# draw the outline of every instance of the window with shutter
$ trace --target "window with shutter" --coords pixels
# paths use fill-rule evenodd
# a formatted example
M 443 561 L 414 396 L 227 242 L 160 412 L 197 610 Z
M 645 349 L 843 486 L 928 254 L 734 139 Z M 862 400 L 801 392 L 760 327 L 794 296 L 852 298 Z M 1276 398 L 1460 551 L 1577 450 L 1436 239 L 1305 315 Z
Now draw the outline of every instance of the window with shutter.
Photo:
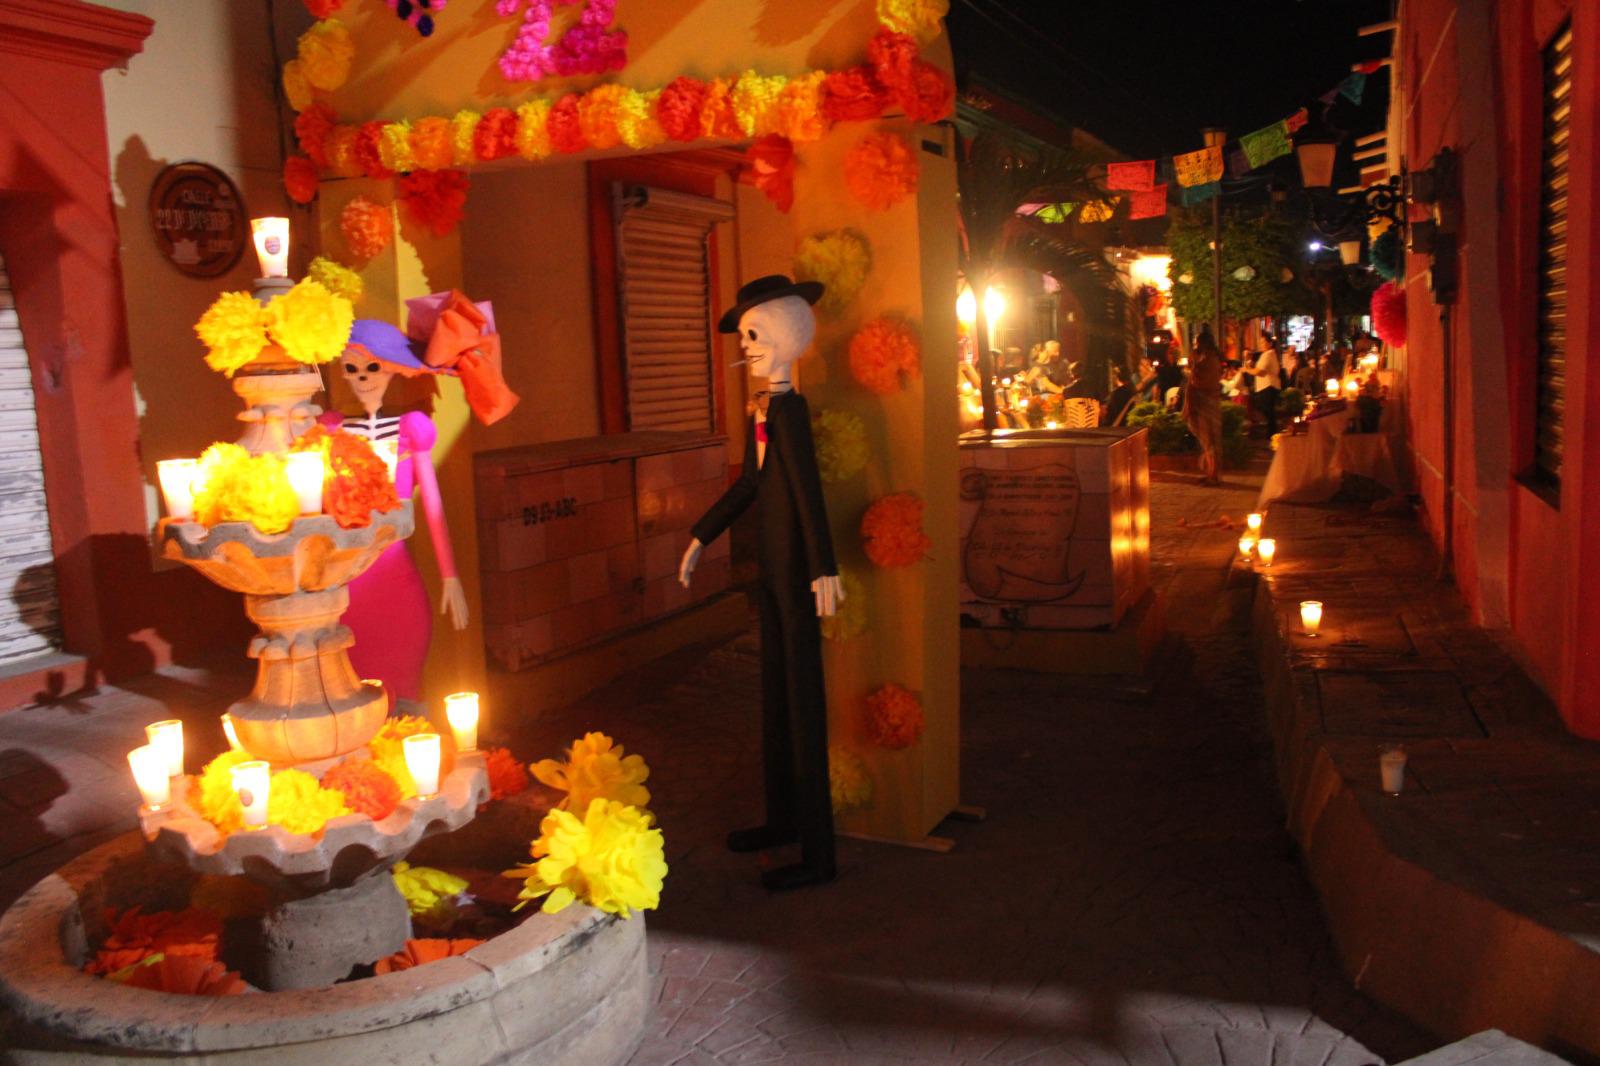
M 1537 376 L 1534 456 L 1537 479 L 1558 486 L 1562 465 L 1566 375 L 1568 168 L 1571 95 L 1573 80 L 1572 33 L 1570 23 L 1559 31 L 1544 51 L 1543 86 L 1543 130 L 1541 172 L 1541 201 L 1539 226 Z
M 615 185 L 617 232 L 618 287 L 628 426 L 629 430 L 710 430 L 714 428 L 712 285 L 708 238 L 716 224 L 734 218 L 733 205 L 718 200 L 654 188 Z

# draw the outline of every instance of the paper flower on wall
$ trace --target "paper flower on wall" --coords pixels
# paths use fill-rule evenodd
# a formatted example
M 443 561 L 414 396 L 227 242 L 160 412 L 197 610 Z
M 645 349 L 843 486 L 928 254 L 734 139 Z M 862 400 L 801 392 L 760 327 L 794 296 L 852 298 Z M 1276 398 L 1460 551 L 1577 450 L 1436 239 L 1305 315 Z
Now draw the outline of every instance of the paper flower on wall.
M 431 116 L 419 119 L 409 127 L 410 152 L 416 168 L 427 170 L 445 169 L 454 164 L 453 128 L 450 120 L 441 117 Z
M 879 82 L 898 94 L 901 89 L 912 84 L 914 77 L 914 65 L 917 60 L 919 47 L 915 39 L 908 34 L 881 28 L 870 40 L 868 46 L 868 57 Z
M 871 803 L 873 792 L 873 783 L 865 764 L 859 755 L 842 747 L 833 746 L 829 748 L 829 771 L 832 808 L 835 814 L 864 807 Z
M 533 862 L 505 872 L 505 876 L 524 880 L 518 907 L 543 896 L 542 911 L 556 914 L 575 901 L 582 901 L 601 910 L 627 919 L 633 910 L 655 909 L 668 868 L 664 858 L 664 841 L 659 829 L 652 828 L 649 815 L 623 803 L 595 798 L 581 817 L 567 810 L 551 810 L 541 824 L 541 834 L 531 847 Z
M 314 103 L 314 90 L 305 75 L 302 63 L 296 58 L 284 64 L 281 74 L 281 82 L 285 97 L 291 109 L 297 112 L 304 111 Z
M 438 170 L 434 171 L 417 171 L 401 176 L 397 181 L 397 198 L 401 208 L 410 219 L 436 237 L 442 238 L 450 233 L 462 220 L 470 182 L 466 174 L 457 170 Z
M 887 684 L 869 696 L 866 702 L 866 730 L 868 738 L 875 744 L 888 749 L 903 749 L 909 747 L 919 739 L 926 727 L 922 704 L 912 692 L 896 684 Z
M 924 557 L 933 542 L 922 531 L 923 502 L 911 492 L 882 496 L 868 508 L 862 519 L 860 529 L 865 553 L 874 565 L 885 568 L 912 565 Z
M 341 211 L 339 222 L 342 235 L 353 256 L 359 259 L 370 259 L 382 253 L 391 243 L 393 236 L 393 220 L 390 208 L 363 196 L 356 196 Z
M 1405 294 L 1392 280 L 1380 286 L 1372 295 L 1371 310 L 1374 329 L 1379 339 L 1392 346 L 1404 346 L 1407 336 L 1407 308 Z
M 335 175 L 343 177 L 356 177 L 362 174 L 361 166 L 357 159 L 357 143 L 360 131 L 356 126 L 338 125 L 328 132 L 324 145 L 324 149 L 328 167 Z
M 1392 228 L 1387 228 L 1371 241 L 1369 255 L 1371 264 L 1375 272 L 1385 280 L 1392 281 L 1399 277 L 1404 265 L 1404 249 L 1398 232 Z
M 217 442 L 208 447 L 199 459 L 195 481 L 194 502 L 196 520 L 207 526 L 228 522 L 249 522 L 261 532 L 270 534 L 285 532 L 299 515 L 298 498 L 289 482 L 283 459 L 275 455 L 252 456 L 239 445 Z
M 265 310 L 249 293 L 229 292 L 219 296 L 196 323 L 195 332 L 208 350 L 205 360 L 210 368 L 229 376 L 261 354 L 267 344 Z
M 383 142 L 384 132 L 390 124 L 377 120 L 362 123 L 357 129 L 352 148 L 354 161 L 362 175 L 377 180 L 383 180 L 393 177 L 394 172 L 384 163 Z
M 828 122 L 822 111 L 825 72 L 814 71 L 789 79 L 779 94 L 777 124 L 780 133 L 796 143 L 807 143 L 817 141 L 827 132 Z
M 621 99 L 617 117 L 617 130 L 623 144 L 632 149 L 641 150 L 660 145 L 668 139 L 666 131 L 657 118 L 657 106 L 661 90 L 646 92 L 629 89 Z
M 870 455 L 865 425 L 861 418 L 850 412 L 823 407 L 812 415 L 812 428 L 819 473 L 824 483 L 835 484 L 853 477 L 864 468 Z
M 656 103 L 657 118 L 670 140 L 682 142 L 692 142 L 702 137 L 701 114 L 706 95 L 706 84 L 688 76 L 679 76 L 662 89 Z
M 565 77 L 619 70 L 626 64 L 628 37 L 625 31 L 610 29 L 615 13 L 616 0 L 587 0 L 577 22 L 553 43 L 548 43 L 553 8 L 574 0 L 496 0 L 495 11 L 502 17 L 509 18 L 524 8 L 522 23 L 511 46 L 503 53 L 499 61 L 500 72 L 510 82 L 534 82 L 554 74 Z
M 314 88 L 326 92 L 331 92 L 341 87 L 348 78 L 355 51 L 354 43 L 348 30 L 340 21 L 324 18 L 316 23 L 298 39 L 298 60 L 306 81 Z
M 926 43 L 937 37 L 942 29 L 941 20 L 947 16 L 949 8 L 948 0 L 877 0 L 876 7 L 878 22 L 891 31 L 910 35 L 920 42 Z
M 649 769 L 641 755 L 625 755 L 625 749 L 603 733 L 591 732 L 572 744 L 565 762 L 551 759 L 541 760 L 530 767 L 534 777 L 547 786 L 568 793 L 559 806 L 565 811 L 586 811 L 595 798 L 616 801 L 641 810 L 647 818 L 650 793 L 642 784 L 649 778 Z
M 904 138 L 890 133 L 879 132 L 867 135 L 845 156 L 844 169 L 846 187 L 857 201 L 871 210 L 885 210 L 914 193 L 918 185 L 919 161 L 914 151 Z
M 450 118 L 452 150 L 452 162 L 456 165 L 469 165 L 476 161 L 476 134 L 477 128 L 483 117 L 480 113 L 469 109 L 461 109 Z
M 412 132 L 411 123 L 404 121 L 380 123 L 376 139 L 379 162 L 383 168 L 393 173 L 403 174 L 418 169 L 411 137 Z
M 824 283 L 825 291 L 816 306 L 819 312 L 830 317 L 837 317 L 852 303 L 861 292 L 871 267 L 871 253 L 866 239 L 855 232 L 842 230 L 809 237 L 800 242 L 794 263 L 795 275 L 798 280 L 814 280 Z
M 740 173 L 741 182 L 751 185 L 763 194 L 780 212 L 788 213 L 793 206 L 794 194 L 795 161 L 793 145 L 787 138 L 777 135 L 768 135 L 758 139 L 747 148 L 743 167 Z
M 585 138 L 579 110 L 579 97 L 569 92 L 552 105 L 547 121 L 547 127 L 552 146 L 559 153 L 571 153 L 581 151 L 588 146 Z
M 485 942 L 481 939 L 459 938 L 415 938 L 408 940 L 400 952 L 376 961 L 373 965 L 375 975 L 398 972 L 443 959 L 462 955 Z
M 778 132 L 779 118 L 778 102 L 788 79 L 782 75 L 764 76 L 748 69 L 738 77 L 730 92 L 730 101 L 738 126 L 745 137 L 759 137 Z
M 918 47 L 915 39 L 906 34 L 883 29 L 874 36 L 868 47 L 869 60 L 878 81 L 889 90 L 894 101 L 913 122 L 930 123 L 946 117 L 951 111 L 954 101 L 954 86 L 949 76 L 939 69 L 917 57 Z
M 346 759 L 327 771 L 321 779 L 322 787 L 340 792 L 351 811 L 379 821 L 393 813 L 402 799 L 398 783 L 370 759 Z
M 293 202 L 300 204 L 308 204 L 316 197 L 318 189 L 318 172 L 315 163 L 306 156 L 293 155 L 284 160 L 283 180 L 286 193 Z
M 311 261 L 306 272 L 306 277 L 317 282 L 329 291 L 354 303 L 362 298 L 365 286 L 359 273 L 328 257 L 318 256 Z
M 505 747 L 488 750 L 485 759 L 492 800 L 500 800 L 519 793 L 526 789 L 529 780 L 526 766 Z
M 868 605 L 865 585 L 853 571 L 842 567 L 840 576 L 845 598 L 835 614 L 820 620 L 822 635 L 827 639 L 835 641 L 846 641 L 858 636 L 866 630 L 868 623 Z
M 316 103 L 300 111 L 294 120 L 294 130 L 299 149 L 319 167 L 328 166 L 325 142 L 337 123 L 334 113 L 327 104 Z
M 858 66 L 826 74 L 823 86 L 822 113 L 829 122 L 865 121 L 877 118 L 885 111 L 893 100 L 894 92 L 880 81 L 874 69 L 869 66 Z
M 476 161 L 489 162 L 510 157 L 516 154 L 516 137 L 518 120 L 515 112 L 508 108 L 501 107 L 491 109 L 483 113 L 473 132 L 473 154 Z
M 705 95 L 702 102 L 701 121 L 702 136 L 709 138 L 739 140 L 746 136 L 742 130 L 732 102 L 733 80 L 719 77 L 707 83 Z
M 901 374 L 914 375 L 920 371 L 920 346 L 915 334 L 907 324 L 893 319 L 879 318 L 867 324 L 852 337 L 848 351 L 850 369 L 857 382 L 877 395 L 889 395 L 901 390 Z
M 522 103 L 516 110 L 517 119 L 516 150 L 521 157 L 530 161 L 537 161 L 548 157 L 553 150 L 548 123 L 551 109 L 551 102 L 542 98 Z

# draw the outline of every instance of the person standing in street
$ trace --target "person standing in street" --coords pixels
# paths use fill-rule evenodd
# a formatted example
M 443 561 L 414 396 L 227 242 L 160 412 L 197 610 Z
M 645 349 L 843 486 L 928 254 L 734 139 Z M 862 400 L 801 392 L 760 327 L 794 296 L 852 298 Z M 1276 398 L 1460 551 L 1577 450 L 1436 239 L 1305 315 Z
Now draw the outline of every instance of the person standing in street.
M 1186 423 L 1201 446 L 1200 469 L 1203 484 L 1220 485 L 1221 397 L 1222 356 L 1210 331 L 1202 331 L 1195 340 L 1192 353 L 1184 412 Z
M 1253 363 L 1245 369 L 1252 378 L 1252 404 L 1261 415 L 1266 424 L 1269 437 L 1278 433 L 1277 410 L 1281 381 L 1281 367 L 1274 339 L 1269 334 L 1266 338 L 1266 346 L 1256 357 Z

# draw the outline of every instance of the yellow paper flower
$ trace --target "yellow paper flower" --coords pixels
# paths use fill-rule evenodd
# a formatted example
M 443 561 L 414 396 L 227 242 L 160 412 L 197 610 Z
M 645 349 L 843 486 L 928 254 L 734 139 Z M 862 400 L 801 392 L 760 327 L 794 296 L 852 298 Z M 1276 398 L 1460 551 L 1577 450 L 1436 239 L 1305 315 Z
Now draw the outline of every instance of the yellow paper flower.
M 353 39 L 343 23 L 332 19 L 325 19 L 315 23 L 298 40 L 298 56 L 305 78 L 312 87 L 328 92 L 338 89 L 348 78 L 355 51 Z
M 864 762 L 857 754 L 844 748 L 835 746 L 829 748 L 829 770 L 832 807 L 835 813 L 867 806 L 872 801 L 873 785 Z
M 406 901 L 411 914 L 415 916 L 426 916 L 442 910 L 469 886 L 466 880 L 441 870 L 427 867 L 413 867 L 404 861 L 393 866 L 392 875 L 397 889 Z
M 332 361 L 341 355 L 348 341 L 354 320 L 353 308 L 349 299 L 331 292 L 318 281 L 307 278 L 298 283 L 288 292 L 273 299 L 266 309 L 268 335 L 294 360 L 310 365 Z
M 304 771 L 289 769 L 272 775 L 268 803 L 268 821 L 298 835 L 313 835 L 320 832 L 329 820 L 352 812 L 345 802 L 343 792 L 322 788 L 316 777 Z
M 541 825 L 541 835 L 531 848 L 533 862 L 505 872 L 505 876 L 524 880 L 518 907 L 545 896 L 542 911 L 556 914 L 575 901 L 582 901 L 605 912 L 629 918 L 633 910 L 656 909 L 668 867 L 664 858 L 664 839 L 646 813 L 622 803 L 595 798 L 582 817 L 558 808 L 548 813 Z
M 822 112 L 823 86 L 827 75 L 827 71 L 816 71 L 789 80 L 780 93 L 778 101 L 778 132 L 796 144 L 817 141 L 827 132 L 828 124 Z
M 820 313 L 837 318 L 862 291 L 871 266 L 870 249 L 865 239 L 852 231 L 836 231 L 806 238 L 800 244 L 794 264 L 796 279 L 821 281 L 826 289 L 817 306 Z
M 936 38 L 942 30 L 941 20 L 948 15 L 949 0 L 877 0 L 877 16 L 879 23 L 893 32 L 909 34 L 923 45 Z
M 621 101 L 616 120 L 617 131 L 623 143 L 632 149 L 643 149 L 660 145 L 668 139 L 666 131 L 656 116 L 656 107 L 661 91 L 641 92 L 629 89 Z
M 549 156 L 553 148 L 548 129 L 548 122 L 551 106 L 547 99 L 535 99 L 519 106 L 516 110 L 518 123 L 515 138 L 516 149 L 522 158 L 532 161 L 539 161 Z
M 622 143 L 619 125 L 620 116 L 626 98 L 633 91 L 619 84 L 602 84 L 583 94 L 577 102 L 580 129 L 589 145 L 596 149 L 607 149 L 615 147 Z
M 282 84 L 287 100 L 294 111 L 299 112 L 310 106 L 314 100 L 313 89 L 305 74 L 302 63 L 297 59 L 286 62 L 282 70 Z
M 545 785 L 569 793 L 558 807 L 568 811 L 586 811 L 594 799 L 612 800 L 638 808 L 649 818 L 650 794 L 643 784 L 648 778 L 650 770 L 641 756 L 628 754 L 607 735 L 592 731 L 574 743 L 565 762 L 549 759 L 541 760 L 530 767 L 535 777 Z
M 205 359 L 208 366 L 229 376 L 259 355 L 267 343 L 264 308 L 249 294 L 241 292 L 227 292 L 218 297 L 196 323 L 195 332 L 208 349 Z
M 757 74 L 751 69 L 740 75 L 731 92 L 731 104 L 740 129 L 746 136 L 757 137 L 779 132 L 779 98 L 789 79 L 782 75 L 766 77 Z
M 199 810 L 202 816 L 224 833 L 230 833 L 242 828 L 243 809 L 233 788 L 231 772 L 234 767 L 253 758 L 248 753 L 241 751 L 229 751 L 218 756 L 205 766 L 199 778 Z
M 385 168 L 396 173 L 407 173 L 418 168 L 411 140 L 412 128 L 408 121 L 387 122 L 379 131 L 378 148 L 380 161 Z
M 870 454 L 865 425 L 861 418 L 851 412 L 824 408 L 813 414 L 812 426 L 819 472 L 823 483 L 838 483 L 853 477 L 865 467 Z
M 335 295 L 345 298 L 353 303 L 363 297 L 364 283 L 359 273 L 329 257 L 319 256 L 312 260 L 307 269 L 306 277 L 317 282 Z
M 480 113 L 470 110 L 464 109 L 457 112 L 450 121 L 453 141 L 453 164 L 458 165 L 471 165 L 476 162 L 475 147 L 475 135 L 477 127 L 482 117 Z
M 216 443 L 207 448 L 200 458 L 194 483 L 194 501 L 196 520 L 210 527 L 224 522 L 248 522 L 264 533 L 278 533 L 287 530 L 299 514 L 298 498 L 288 479 L 283 457 L 269 454 L 253 456 L 236 444 Z
M 820 620 L 822 634 L 826 639 L 840 641 L 852 639 L 866 630 L 868 621 L 868 606 L 865 586 L 852 570 L 842 569 L 840 575 L 845 598 L 834 615 Z

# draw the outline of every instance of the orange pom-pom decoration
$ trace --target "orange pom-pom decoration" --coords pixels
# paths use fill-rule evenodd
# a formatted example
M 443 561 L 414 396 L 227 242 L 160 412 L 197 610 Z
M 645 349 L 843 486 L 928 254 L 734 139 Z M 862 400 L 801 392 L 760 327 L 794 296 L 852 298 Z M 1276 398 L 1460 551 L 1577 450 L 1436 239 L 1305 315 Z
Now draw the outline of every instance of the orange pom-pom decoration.
M 290 199 L 299 204 L 308 204 L 316 197 L 318 188 L 318 170 L 312 160 L 304 156 L 290 156 L 285 161 L 283 175 L 285 190 Z
M 511 108 L 492 108 L 483 114 L 473 133 L 473 154 L 481 161 L 488 162 L 516 155 L 516 142 L 517 120 L 516 114 Z
M 353 126 L 337 125 L 329 131 L 323 144 L 328 166 L 336 175 L 343 177 L 355 177 L 361 174 L 360 165 L 356 158 L 356 143 L 359 137 L 359 129 Z
M 315 103 L 297 114 L 294 121 L 294 131 L 301 151 L 320 168 L 329 165 L 325 142 L 337 123 L 336 117 L 331 107 L 323 103 Z
M 705 97 L 702 102 L 701 119 L 702 134 L 707 137 L 742 141 L 746 136 L 739 124 L 738 117 L 732 101 L 733 82 L 723 79 L 717 79 L 707 84 Z
M 305 0 L 305 6 L 315 19 L 320 20 L 329 18 L 336 14 L 344 4 L 344 0 Z
M 907 689 L 892 683 L 884 686 L 869 696 L 867 702 L 866 731 L 869 739 L 879 746 L 891 749 L 903 749 L 909 747 L 919 739 L 925 728 L 924 710 L 917 697 Z
M 374 120 L 362 124 L 358 129 L 354 145 L 354 155 L 356 164 L 360 167 L 361 173 L 370 178 L 382 180 L 393 176 L 393 172 L 383 165 L 380 147 L 383 128 L 388 124 L 381 120 Z
M 682 142 L 690 142 L 702 137 L 701 114 L 706 94 L 705 83 L 686 76 L 680 76 L 663 88 L 658 98 L 656 115 L 658 120 L 670 139 Z
M 495 748 L 487 752 L 485 759 L 492 800 L 499 800 L 521 792 L 527 787 L 529 780 L 527 767 L 506 748 Z
M 400 205 L 409 217 L 436 237 L 443 237 L 453 230 L 464 216 L 464 208 L 470 183 L 466 174 L 456 170 L 418 171 L 401 177 L 397 184 Z
M 341 232 L 353 256 L 360 259 L 369 259 L 383 252 L 393 239 L 393 220 L 389 208 L 363 196 L 357 196 L 348 203 L 340 213 L 340 226 Z
M 868 135 L 847 154 L 844 165 L 846 186 L 855 199 L 871 210 L 884 210 L 906 198 L 917 189 L 919 174 L 919 161 L 913 149 L 903 138 L 893 134 L 880 132 Z
M 454 162 L 453 128 L 449 119 L 435 116 L 418 119 L 413 125 L 410 140 L 413 157 L 419 169 L 428 170 L 448 169 Z
M 922 530 L 923 502 L 911 492 L 883 496 L 870 506 L 863 517 L 860 529 L 865 553 L 874 565 L 887 568 L 914 564 L 925 556 L 932 543 Z
M 910 85 L 913 79 L 913 68 L 919 49 L 915 39 L 906 34 L 893 32 L 885 28 L 878 31 L 868 44 L 868 57 L 879 82 L 896 92 Z
M 865 325 L 850 341 L 848 353 L 851 371 L 857 382 L 872 392 L 881 395 L 890 395 L 901 388 L 901 373 L 914 374 L 920 372 L 920 345 L 913 331 L 903 322 L 881 318 Z
M 871 66 L 858 66 L 830 73 L 824 78 L 822 112 L 828 122 L 863 121 L 876 118 L 886 110 L 893 98 L 893 92 L 881 83 Z
M 896 101 L 912 121 L 925 124 L 939 121 L 950 114 L 954 105 L 955 87 L 950 77 L 941 70 L 919 59 L 913 66 L 912 82 L 896 91 Z
M 346 804 L 355 813 L 367 815 L 376 821 L 386 818 L 397 808 L 402 798 L 401 788 L 397 781 L 370 759 L 349 759 L 328 770 L 320 780 L 324 789 L 334 789 L 344 794 Z
M 557 101 L 552 107 L 547 120 L 547 127 L 552 146 L 560 153 L 572 153 L 581 151 L 587 147 L 580 119 L 577 94 L 569 93 Z
M 342 431 L 330 432 L 323 426 L 315 426 L 292 443 L 293 451 L 322 451 L 326 472 L 323 495 L 324 512 L 333 516 L 340 528 L 363 528 L 370 525 L 373 511 L 386 512 L 399 508 L 400 504 L 384 463 L 364 437 Z

